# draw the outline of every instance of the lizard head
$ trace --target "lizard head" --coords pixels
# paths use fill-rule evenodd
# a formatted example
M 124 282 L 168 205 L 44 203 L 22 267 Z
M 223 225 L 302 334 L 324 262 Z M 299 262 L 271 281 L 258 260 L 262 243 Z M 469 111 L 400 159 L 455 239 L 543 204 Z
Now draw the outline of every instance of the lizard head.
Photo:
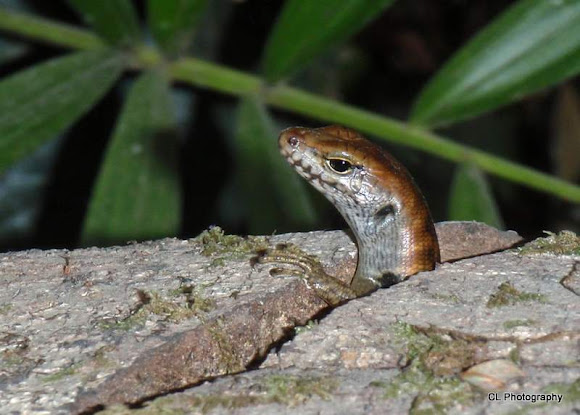
M 433 225 L 425 200 L 406 168 L 387 152 L 353 130 L 338 126 L 330 126 L 316 129 L 293 127 L 282 131 L 279 138 L 280 151 L 292 167 L 334 205 L 348 223 L 356 237 L 363 268 L 361 272 L 369 274 L 381 274 L 390 273 L 402 276 L 410 275 L 419 271 L 432 268 L 439 257 L 437 242 Z M 360 259 L 357 274 L 361 268 Z M 421 248 L 424 240 L 426 248 Z M 418 256 L 426 258 L 420 260 Z

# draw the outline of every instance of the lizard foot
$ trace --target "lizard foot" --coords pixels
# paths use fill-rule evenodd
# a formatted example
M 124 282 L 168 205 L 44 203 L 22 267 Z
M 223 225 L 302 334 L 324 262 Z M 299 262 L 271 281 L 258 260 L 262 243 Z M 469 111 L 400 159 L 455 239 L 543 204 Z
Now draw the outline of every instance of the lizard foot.
M 303 279 L 308 287 L 314 290 L 318 296 L 328 304 L 334 306 L 357 297 L 356 293 L 348 286 L 341 281 L 329 275 L 324 269 L 322 265 L 317 258 L 306 253 L 294 245 L 279 244 L 275 247 L 257 251 L 257 256 L 251 259 L 252 266 L 258 263 L 265 264 L 269 263 L 289 265 L 284 267 L 276 266 L 270 270 L 270 275 L 274 277 L 287 276 L 297 277 Z

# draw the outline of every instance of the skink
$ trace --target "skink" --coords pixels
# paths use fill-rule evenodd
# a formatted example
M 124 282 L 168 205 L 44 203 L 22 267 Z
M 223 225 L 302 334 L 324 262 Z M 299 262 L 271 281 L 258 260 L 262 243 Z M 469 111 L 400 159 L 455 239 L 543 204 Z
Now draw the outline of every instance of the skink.
M 370 293 L 380 287 L 386 287 L 420 271 L 432 270 L 440 259 L 440 252 L 433 222 L 425 199 L 406 168 L 380 147 L 369 141 L 353 130 L 338 126 L 329 126 L 315 129 L 296 127 L 286 129 L 280 134 L 279 143 L 280 151 L 292 167 L 331 202 L 344 218 L 354 234 L 358 248 L 358 261 L 356 270 L 350 286 L 328 275 L 309 257 L 300 256 L 294 252 L 279 249 L 262 252 L 257 261 L 264 263 L 271 262 L 291 264 L 301 268 L 301 273 L 278 268 L 272 271 L 277 274 L 288 273 L 302 276 L 321 298 L 332 305 Z

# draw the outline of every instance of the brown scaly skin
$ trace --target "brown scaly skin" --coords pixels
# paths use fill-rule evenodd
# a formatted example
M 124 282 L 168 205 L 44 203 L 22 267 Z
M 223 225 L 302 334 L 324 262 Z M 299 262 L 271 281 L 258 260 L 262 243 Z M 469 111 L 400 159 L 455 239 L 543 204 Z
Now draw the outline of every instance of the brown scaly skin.
M 279 144 L 281 153 L 297 172 L 334 204 L 350 226 L 356 238 L 359 251 L 357 270 L 349 287 L 326 273 L 312 258 L 281 248 L 261 253 L 256 261 L 264 263 L 271 262 L 284 263 L 301 268 L 302 274 L 295 269 L 279 268 L 272 270 L 272 274 L 286 274 L 302 276 L 321 298 L 332 305 L 370 293 L 380 287 L 388 286 L 418 272 L 432 270 L 440 259 L 439 248 L 434 226 L 426 202 L 408 171 L 386 151 L 352 130 L 337 125 L 314 129 L 295 127 L 284 130 L 280 135 Z

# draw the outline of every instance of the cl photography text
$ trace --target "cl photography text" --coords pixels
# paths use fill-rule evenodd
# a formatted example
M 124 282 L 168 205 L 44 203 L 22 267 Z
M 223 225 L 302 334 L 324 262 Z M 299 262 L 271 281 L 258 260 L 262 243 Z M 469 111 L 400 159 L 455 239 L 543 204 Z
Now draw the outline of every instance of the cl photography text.
M 501 393 L 493 392 L 488 394 L 488 399 L 491 401 L 509 401 L 528 402 L 532 403 L 539 402 L 555 402 L 559 403 L 562 401 L 563 395 L 554 393 L 544 394 L 537 393 L 539 394 L 515 393 L 507 392 Z

